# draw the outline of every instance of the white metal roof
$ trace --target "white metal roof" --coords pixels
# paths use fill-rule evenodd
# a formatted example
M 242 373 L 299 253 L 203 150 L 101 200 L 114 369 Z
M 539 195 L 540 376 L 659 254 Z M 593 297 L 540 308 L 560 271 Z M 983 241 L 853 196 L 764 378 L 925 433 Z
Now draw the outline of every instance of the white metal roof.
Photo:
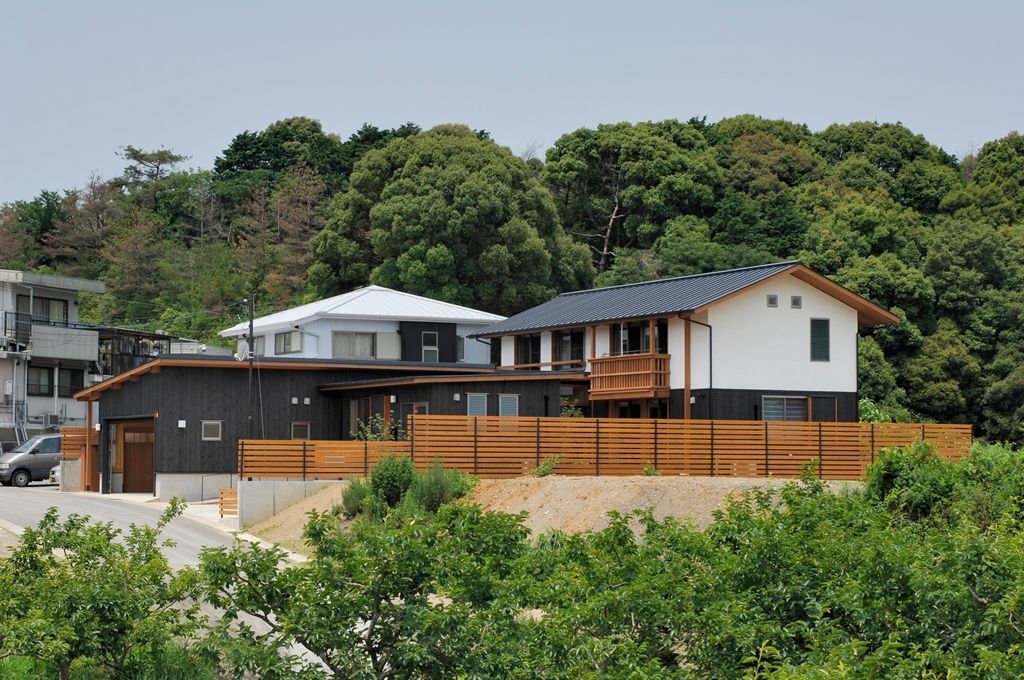
M 30 287 L 40 287 L 59 290 L 99 293 L 105 293 L 105 284 L 100 281 L 65 276 L 46 274 L 16 270 L 0 269 L 0 281 L 5 282 L 19 284 Z
M 345 319 L 375 319 L 409 321 L 434 321 L 452 323 L 489 324 L 501 321 L 504 317 L 461 306 L 374 285 L 370 285 L 347 293 L 257 318 L 254 322 L 254 330 L 258 332 L 281 328 L 289 328 L 314 319 L 332 318 Z M 221 337 L 237 337 L 248 333 L 248 322 L 244 321 L 220 332 Z

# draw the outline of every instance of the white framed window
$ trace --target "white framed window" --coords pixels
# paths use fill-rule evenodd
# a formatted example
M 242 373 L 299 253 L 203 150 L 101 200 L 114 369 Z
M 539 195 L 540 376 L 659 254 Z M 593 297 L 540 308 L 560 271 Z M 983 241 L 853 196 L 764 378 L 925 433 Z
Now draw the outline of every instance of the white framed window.
M 499 416 L 514 417 L 519 415 L 519 394 L 499 394 Z
M 457 362 L 466 362 L 466 357 L 465 353 L 466 349 L 466 338 L 463 336 L 456 336 L 457 354 Z
M 791 300 L 790 305 L 792 309 L 802 309 L 802 296 L 795 295 L 791 296 Z
M 488 416 L 487 409 L 488 395 L 485 393 L 469 393 L 466 395 L 467 415 L 472 416 Z
M 291 440 L 309 440 L 311 437 L 311 423 L 307 421 L 291 421 Z
M 370 359 L 375 358 L 376 341 L 376 334 L 371 332 L 348 332 L 338 331 L 333 333 L 332 340 L 332 350 L 334 358 L 351 358 Z
M 255 356 L 260 357 L 265 356 L 265 352 L 266 336 L 256 336 L 253 340 L 253 351 Z
M 439 362 L 438 332 L 434 331 L 422 331 L 422 362 L 435 363 Z
M 810 358 L 812 362 L 830 362 L 830 319 L 810 319 Z
M 774 421 L 808 421 L 808 398 L 801 396 L 762 396 L 762 419 Z
M 777 294 L 767 294 L 766 299 L 767 307 L 772 308 L 777 308 L 779 303 Z
M 201 423 L 201 441 L 222 441 L 222 427 L 223 421 L 217 420 L 203 420 Z
M 302 341 L 303 335 L 298 329 L 286 332 L 275 334 L 275 354 L 280 355 L 292 353 L 302 353 Z

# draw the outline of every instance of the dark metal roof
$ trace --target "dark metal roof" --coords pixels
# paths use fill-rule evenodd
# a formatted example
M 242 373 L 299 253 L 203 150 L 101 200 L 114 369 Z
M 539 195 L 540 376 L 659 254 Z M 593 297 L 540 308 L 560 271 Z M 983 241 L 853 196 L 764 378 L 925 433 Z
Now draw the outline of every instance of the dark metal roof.
M 506 382 L 511 381 L 558 380 L 570 382 L 579 382 L 589 378 L 589 374 L 583 369 L 555 371 L 507 370 L 497 370 L 487 373 L 471 374 L 412 375 L 396 377 L 327 383 L 318 387 L 322 391 L 349 390 L 367 387 L 386 386 L 396 384 L 428 384 L 439 380 L 465 382 Z
M 666 279 L 565 293 L 545 303 L 522 312 L 471 335 L 471 337 L 484 337 L 555 328 L 586 325 L 637 318 L 669 315 L 693 311 L 735 292 L 799 265 L 798 260 Z

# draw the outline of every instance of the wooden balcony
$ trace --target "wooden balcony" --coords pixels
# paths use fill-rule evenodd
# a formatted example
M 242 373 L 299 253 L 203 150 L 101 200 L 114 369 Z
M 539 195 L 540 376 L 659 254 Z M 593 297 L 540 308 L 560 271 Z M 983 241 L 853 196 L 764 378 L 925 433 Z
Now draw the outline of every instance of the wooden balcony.
M 669 396 L 669 366 L 670 354 L 646 354 L 608 356 L 590 359 L 591 370 L 590 397 L 593 400 L 616 400 L 666 398 Z

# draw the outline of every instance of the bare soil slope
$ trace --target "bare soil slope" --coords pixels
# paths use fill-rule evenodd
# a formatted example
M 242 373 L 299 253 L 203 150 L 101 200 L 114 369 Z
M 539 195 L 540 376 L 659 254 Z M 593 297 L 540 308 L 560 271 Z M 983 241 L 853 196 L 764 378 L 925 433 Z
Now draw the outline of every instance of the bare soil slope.
M 788 480 L 665 476 L 659 477 L 585 477 L 550 476 L 542 478 L 525 477 L 503 480 L 481 480 L 468 499 L 486 509 L 515 513 L 524 511 L 529 513 L 525 523 L 535 534 L 551 529 L 578 532 L 605 528 L 608 523 L 607 512 L 612 511 L 626 512 L 643 508 L 652 508 L 656 518 L 671 516 L 688 521 L 703 529 L 712 521 L 714 511 L 721 508 L 730 494 L 761 486 L 780 487 Z
M 289 550 L 303 554 L 308 552 L 302 537 L 303 529 L 308 519 L 306 514 L 311 511 L 326 512 L 331 510 L 334 505 L 339 504 L 346 482 L 340 482 L 315 494 L 269 518 L 246 529 L 247 532 L 255 535 L 269 542 L 277 544 Z

